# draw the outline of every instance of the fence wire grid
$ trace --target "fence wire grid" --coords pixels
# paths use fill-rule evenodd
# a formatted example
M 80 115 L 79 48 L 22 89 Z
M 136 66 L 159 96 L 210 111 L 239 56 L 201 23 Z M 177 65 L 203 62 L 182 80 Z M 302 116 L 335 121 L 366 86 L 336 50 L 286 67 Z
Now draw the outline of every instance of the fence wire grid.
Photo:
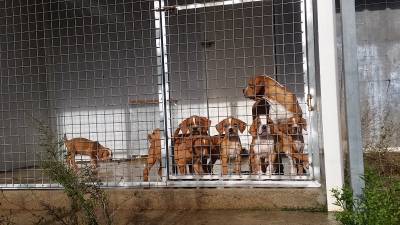
M 44 156 L 39 144 L 40 134 L 32 124 L 33 117 L 47 124 L 64 143 L 65 162 L 77 170 L 83 165 L 92 165 L 104 186 L 165 186 L 172 183 L 199 186 L 203 182 L 212 186 L 226 180 L 230 185 L 275 184 L 282 186 L 315 180 L 314 162 L 318 162 L 317 135 L 312 127 L 314 119 L 308 103 L 311 76 L 308 72 L 306 2 L 302 0 L 246 0 L 242 1 L 144 0 L 56 0 L 37 0 L 33 1 L 0 1 L 0 69 L 1 73 L 0 144 L 0 186 L 13 188 L 30 187 L 55 187 L 40 167 Z M 275 147 L 272 153 L 277 159 L 268 163 L 268 157 L 252 155 L 252 147 L 261 145 L 250 132 L 254 117 L 263 116 L 251 111 L 256 101 L 245 97 L 244 90 L 257 75 L 267 75 L 293 94 L 303 114 L 304 128 L 296 132 L 302 150 L 296 150 L 296 163 L 305 167 L 293 172 L 292 153 L 278 152 L 276 140 L 269 143 Z M 240 124 L 233 124 L 239 131 L 234 142 L 240 144 L 228 148 L 229 154 L 224 158 L 220 150 L 214 151 L 212 146 L 221 146 L 221 141 L 230 135 L 220 136 L 216 126 L 226 118 L 234 118 L 244 122 L 244 131 L 240 132 Z M 205 117 L 209 122 L 199 124 L 200 129 L 205 128 L 205 133 L 186 135 L 182 130 L 178 140 L 174 134 L 186 118 L 197 120 L 194 116 Z M 256 171 L 252 166 L 252 156 L 262 160 L 262 169 Z M 282 116 L 271 110 L 280 103 L 270 101 L 270 116 Z M 186 159 L 183 167 L 178 163 L 182 150 Z M 155 164 L 146 175 L 147 164 Z M 282 132 L 285 137 L 294 138 L 293 134 Z M 69 159 L 71 149 L 77 155 Z M 195 129 L 189 125 L 189 133 Z

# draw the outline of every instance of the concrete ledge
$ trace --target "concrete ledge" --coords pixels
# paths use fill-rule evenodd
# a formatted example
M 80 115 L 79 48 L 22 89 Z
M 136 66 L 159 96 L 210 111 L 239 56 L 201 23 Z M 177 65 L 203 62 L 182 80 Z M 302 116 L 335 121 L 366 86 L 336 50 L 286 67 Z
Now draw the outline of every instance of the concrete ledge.
M 234 188 L 212 189 L 206 188 L 202 189 L 107 189 L 110 196 L 112 207 L 132 210 L 183 210 L 188 209 L 192 210 L 209 209 L 256 209 L 271 210 L 294 209 L 321 210 L 325 209 L 326 203 L 325 196 L 321 188 Z M 68 206 L 68 199 L 62 190 L 8 190 L 2 192 L 0 200 L 0 210 L 18 210 L 22 209 L 39 210 L 44 209 L 40 204 L 44 202 L 56 206 Z

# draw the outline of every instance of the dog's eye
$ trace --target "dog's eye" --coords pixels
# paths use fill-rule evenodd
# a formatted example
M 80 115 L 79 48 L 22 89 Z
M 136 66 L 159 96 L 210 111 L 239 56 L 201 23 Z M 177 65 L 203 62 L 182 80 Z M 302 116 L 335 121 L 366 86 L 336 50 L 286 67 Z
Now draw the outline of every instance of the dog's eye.
M 226 128 L 230 125 L 225 124 L 224 123 L 224 128 Z

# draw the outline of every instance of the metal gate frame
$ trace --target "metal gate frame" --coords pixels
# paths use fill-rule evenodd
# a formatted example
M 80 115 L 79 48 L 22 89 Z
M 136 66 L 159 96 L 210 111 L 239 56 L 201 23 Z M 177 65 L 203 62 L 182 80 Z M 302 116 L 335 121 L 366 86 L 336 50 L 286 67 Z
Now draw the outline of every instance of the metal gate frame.
M 203 7 L 213 7 L 217 6 L 239 4 L 264 0 L 233 0 L 219 1 L 207 3 L 195 3 L 183 6 L 166 6 L 164 0 L 154 0 L 154 10 L 156 33 L 157 58 L 159 79 L 162 83 L 159 87 L 159 105 L 162 121 L 160 121 L 164 129 L 164 138 L 162 141 L 162 157 L 164 168 L 162 182 L 133 182 L 131 186 L 154 186 L 183 187 L 240 187 L 244 186 L 271 187 L 321 187 L 320 171 L 319 146 L 320 137 L 318 134 L 318 115 L 315 98 L 317 98 L 315 69 L 314 40 L 315 36 L 314 29 L 314 4 L 313 0 L 302 0 L 301 8 L 302 47 L 304 52 L 303 57 L 304 88 L 308 109 L 308 117 L 310 122 L 308 136 L 308 142 L 310 159 L 310 175 L 304 179 L 304 176 L 296 176 L 286 180 L 284 176 L 232 175 L 228 179 L 217 175 L 206 175 L 199 177 L 190 175 L 178 176 L 170 176 L 171 163 L 168 154 L 171 147 L 171 139 L 172 135 L 169 90 L 169 78 L 168 59 L 166 31 L 166 11 L 173 10 L 185 10 Z

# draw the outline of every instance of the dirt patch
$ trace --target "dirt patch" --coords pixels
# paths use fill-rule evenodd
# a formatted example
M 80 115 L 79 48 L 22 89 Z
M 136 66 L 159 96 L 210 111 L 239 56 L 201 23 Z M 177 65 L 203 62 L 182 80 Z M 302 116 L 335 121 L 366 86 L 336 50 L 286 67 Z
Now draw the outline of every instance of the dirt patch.
M 383 176 L 398 179 L 400 179 L 400 152 L 390 152 L 384 151 L 382 152 L 368 152 L 364 154 L 364 160 L 366 167 L 368 167 L 377 170 L 378 173 Z

